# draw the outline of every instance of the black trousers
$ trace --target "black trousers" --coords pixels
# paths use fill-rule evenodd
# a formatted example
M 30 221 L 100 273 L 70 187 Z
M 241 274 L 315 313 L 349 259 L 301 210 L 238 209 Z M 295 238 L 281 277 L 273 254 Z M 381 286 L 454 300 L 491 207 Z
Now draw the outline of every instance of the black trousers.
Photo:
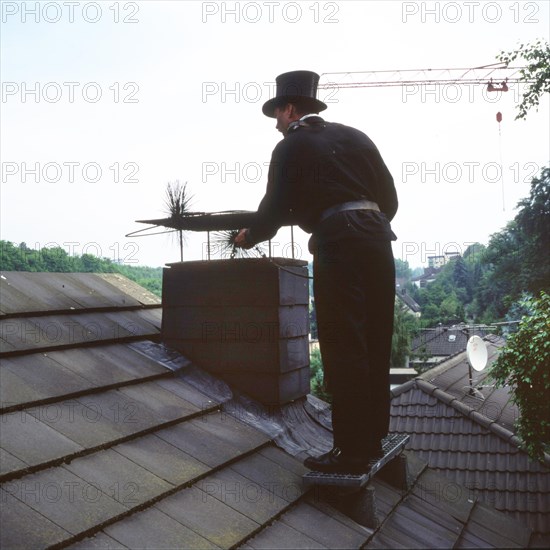
M 367 454 L 379 444 L 381 439 L 387 435 L 389 424 L 390 396 L 389 375 L 395 292 L 395 267 L 390 241 L 376 241 L 359 239 L 325 242 L 314 251 L 314 294 L 321 354 L 323 362 L 325 383 L 332 396 L 332 417 L 334 445 L 346 453 L 359 456 Z

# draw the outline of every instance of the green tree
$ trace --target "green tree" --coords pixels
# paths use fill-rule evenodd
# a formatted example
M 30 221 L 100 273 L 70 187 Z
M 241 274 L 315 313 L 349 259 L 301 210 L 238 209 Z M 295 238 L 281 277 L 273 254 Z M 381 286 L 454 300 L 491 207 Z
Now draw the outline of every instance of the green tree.
M 468 298 L 468 292 L 466 288 L 457 286 L 455 270 L 458 259 L 455 259 L 444 266 L 434 282 L 430 283 L 424 288 L 417 291 L 413 296 L 422 308 L 422 325 L 426 327 L 431 327 L 440 323 L 445 324 L 455 323 L 464 320 L 464 306 Z M 462 273 L 458 276 L 462 284 L 469 286 L 469 271 L 466 263 L 462 262 Z
M 509 336 L 508 341 L 490 370 L 490 374 L 500 388 L 508 385 L 513 388 L 513 400 L 519 408 L 520 416 L 516 424 L 518 437 L 522 440 L 526 450 L 532 458 L 539 459 L 550 449 L 550 371 L 550 296 L 543 291 L 538 299 L 530 299 L 524 304 L 532 313 L 522 318 L 518 332 Z
M 391 368 L 402 368 L 406 366 L 405 362 L 411 353 L 411 341 L 412 335 L 417 328 L 417 322 L 414 316 L 409 313 L 406 306 L 397 299 L 394 310 L 394 329 L 392 337 L 391 364 Z
M 395 275 L 397 279 L 405 279 L 408 283 L 412 276 L 412 272 L 409 265 L 408 261 L 404 261 L 400 259 L 395 258 L 395 268 L 396 272 Z
M 99 258 L 90 254 L 70 256 L 62 247 L 43 248 L 39 250 L 30 249 L 24 242 L 17 245 L 11 242 L 2 240 L 0 244 L 0 269 L 4 271 L 64 272 L 71 272 L 120 273 L 144 287 L 160 297 L 162 293 L 162 267 L 135 266 L 114 264 L 109 258 Z
M 452 276 L 454 285 L 458 288 L 461 288 L 465 290 L 466 297 L 469 297 L 470 293 L 470 275 L 467 264 L 462 257 L 457 257 L 453 262 L 453 272 Z
M 518 203 L 519 211 L 515 218 L 516 224 L 523 237 L 523 248 L 522 253 L 523 269 L 529 275 L 524 277 L 525 281 L 525 290 L 538 294 L 540 290 L 547 288 L 550 280 L 550 256 L 548 252 L 550 248 L 550 168 L 544 168 L 538 178 L 533 178 L 529 196 Z
M 40 260 L 40 271 L 55 272 L 69 272 L 73 270 L 73 263 L 65 250 L 60 247 L 54 247 L 50 248 L 43 248 L 37 253 Z
M 523 292 L 529 292 L 536 295 L 542 290 L 549 291 L 550 281 L 550 256 L 547 252 L 550 248 L 550 169 L 544 168 L 538 178 L 533 178 L 529 196 L 518 203 L 518 212 L 514 219 L 501 231 L 491 236 L 489 243 L 483 254 L 479 278 L 474 295 L 478 304 L 480 316 L 487 317 L 490 310 L 495 316 L 488 321 L 502 320 L 512 304 L 520 299 Z
M 311 387 L 311 393 L 317 397 L 329 403 L 332 402 L 330 394 L 326 390 L 324 384 L 322 360 L 320 350 L 317 348 L 310 353 L 310 365 Z
M 532 44 L 520 44 L 519 48 L 509 52 L 501 51 L 497 58 L 508 65 L 519 58 L 528 63 L 520 72 L 523 80 L 528 86 L 522 97 L 521 101 L 517 107 L 518 111 L 516 119 L 525 119 L 529 110 L 533 107 L 538 108 L 542 94 L 550 92 L 550 45 L 546 42 L 540 39 Z
M 460 321 L 461 305 L 458 299 L 456 292 L 454 290 L 440 303 L 440 314 L 447 324 L 450 322 L 455 322 Z

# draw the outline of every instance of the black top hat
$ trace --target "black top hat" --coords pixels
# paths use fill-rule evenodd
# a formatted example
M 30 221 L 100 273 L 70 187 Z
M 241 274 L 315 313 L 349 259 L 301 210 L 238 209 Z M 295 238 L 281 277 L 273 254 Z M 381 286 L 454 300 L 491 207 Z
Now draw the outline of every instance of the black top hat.
M 279 75 L 276 79 L 276 96 L 265 103 L 262 109 L 263 113 L 268 117 L 275 118 L 274 111 L 276 107 L 282 106 L 289 102 L 298 104 L 304 107 L 311 112 L 317 113 L 326 109 L 327 105 L 316 98 L 319 75 L 311 71 L 293 71 Z

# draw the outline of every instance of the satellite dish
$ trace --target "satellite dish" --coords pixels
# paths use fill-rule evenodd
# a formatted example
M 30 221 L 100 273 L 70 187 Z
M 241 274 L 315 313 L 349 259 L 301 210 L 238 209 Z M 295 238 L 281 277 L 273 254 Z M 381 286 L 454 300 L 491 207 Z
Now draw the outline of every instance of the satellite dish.
M 478 336 L 473 336 L 469 339 L 466 350 L 468 362 L 475 371 L 481 371 L 485 368 L 488 358 L 488 354 L 486 346 L 483 340 Z

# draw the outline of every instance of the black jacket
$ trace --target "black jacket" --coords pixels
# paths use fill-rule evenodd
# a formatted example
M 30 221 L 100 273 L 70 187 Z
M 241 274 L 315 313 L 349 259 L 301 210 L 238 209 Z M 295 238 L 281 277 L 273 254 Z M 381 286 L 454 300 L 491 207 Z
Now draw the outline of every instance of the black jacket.
M 298 224 L 304 231 L 315 235 L 330 234 L 332 239 L 361 234 L 376 239 L 395 240 L 389 224 L 396 212 L 398 203 L 393 179 L 374 143 L 361 131 L 341 124 L 324 121 L 320 116 L 309 117 L 289 131 L 283 140 L 278 143 L 272 154 L 266 192 L 258 208 L 258 215 L 246 238 L 252 244 L 272 238 L 282 225 Z M 330 206 L 360 199 L 366 199 L 378 203 L 381 211 L 348 211 L 331 217 L 319 224 L 320 214 Z

